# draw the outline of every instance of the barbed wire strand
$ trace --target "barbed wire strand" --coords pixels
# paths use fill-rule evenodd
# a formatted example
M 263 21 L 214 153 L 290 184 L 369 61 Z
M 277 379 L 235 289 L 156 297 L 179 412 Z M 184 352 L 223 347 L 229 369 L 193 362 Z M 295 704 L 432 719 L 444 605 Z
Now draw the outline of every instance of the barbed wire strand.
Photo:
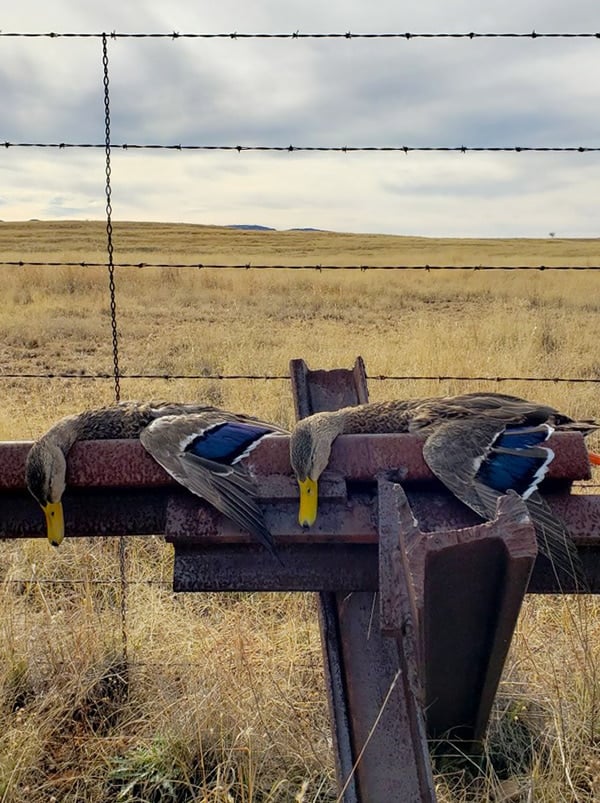
M 600 39 L 600 32 L 540 32 L 533 30 L 529 32 L 400 32 L 301 32 L 297 30 L 290 32 L 182 32 L 177 31 L 163 32 L 122 32 L 112 31 L 108 36 L 112 39 L 168 39 L 172 40 L 187 39 L 224 39 L 232 41 L 250 39 L 281 39 L 285 40 L 320 39 L 338 39 L 342 40 L 361 39 L 395 39 L 409 41 L 413 39 L 463 39 L 467 40 L 484 39 Z M 102 38 L 108 35 L 104 32 L 0 32 L 0 38 Z
M 16 585 L 18 586 L 39 584 L 44 585 L 50 584 L 55 585 L 82 585 L 113 586 L 121 584 L 119 579 L 98 579 L 74 578 L 70 579 L 60 578 L 47 578 L 32 576 L 33 577 L 13 578 L 6 578 L 1 581 L 0 585 Z M 172 587 L 172 580 L 136 579 L 129 579 L 127 583 L 131 586 L 147 586 Z
M 480 375 L 448 375 L 444 374 L 418 375 L 400 374 L 396 375 L 378 374 L 369 374 L 366 378 L 372 381 L 426 381 L 491 382 L 495 383 L 512 382 L 595 384 L 600 384 L 600 377 L 528 376 Z M 122 380 L 153 380 L 176 381 L 180 380 L 233 381 L 241 380 L 252 381 L 290 381 L 289 374 L 262 374 L 178 373 L 131 373 L 121 372 L 120 376 Z M 27 380 L 59 380 L 84 381 L 113 380 L 113 375 L 109 373 L 38 372 L 1 372 L 0 379 Z
M 577 145 L 569 146 L 505 145 L 495 146 L 440 145 L 434 146 L 384 145 L 380 146 L 370 145 L 335 145 L 331 146 L 319 145 L 315 146 L 305 145 L 258 145 L 204 144 L 112 143 L 111 149 L 132 150 L 206 151 L 254 152 L 305 153 L 349 153 L 368 152 L 412 153 L 451 152 L 464 154 L 471 153 L 498 153 L 503 152 L 526 153 L 593 153 L 600 152 L 600 146 Z M 6 148 L 91 149 L 104 149 L 106 144 L 100 143 L 49 142 L 20 142 L 2 141 L 0 147 Z
M 251 271 L 252 270 L 280 270 L 284 271 L 307 270 L 318 272 L 329 271 L 358 271 L 362 272 L 373 271 L 465 271 L 478 272 L 501 271 L 600 271 L 600 265 L 585 266 L 581 265 L 457 265 L 406 265 L 402 264 L 386 265 L 353 264 L 349 265 L 325 264 L 316 263 L 299 265 L 287 264 L 219 263 L 184 262 L 180 263 L 145 262 L 113 262 L 113 267 L 143 269 L 151 268 L 168 269 L 214 269 Z M 31 261 L 20 259 L 0 261 L 0 266 L 9 267 L 75 267 L 88 268 L 107 267 L 107 262 L 65 261 Z

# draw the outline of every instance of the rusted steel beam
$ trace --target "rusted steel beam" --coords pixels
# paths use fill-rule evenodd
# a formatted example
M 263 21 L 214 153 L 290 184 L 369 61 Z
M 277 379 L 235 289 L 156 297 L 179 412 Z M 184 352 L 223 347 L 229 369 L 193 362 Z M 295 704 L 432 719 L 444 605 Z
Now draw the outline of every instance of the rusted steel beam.
M 420 618 L 417 598 L 409 559 L 410 541 L 420 536 L 405 495 L 400 485 L 381 478 L 378 483 L 379 540 L 379 596 L 380 628 L 384 635 L 393 635 L 397 641 L 399 666 L 398 671 L 402 676 L 402 683 L 404 716 L 402 722 L 404 739 L 408 741 L 413 752 L 412 763 L 416 772 L 421 800 L 434 800 L 435 796 L 428 749 L 424 712 L 427 700 L 425 686 L 425 657 L 419 631 Z
M 363 358 L 358 356 L 352 369 L 333 369 L 327 370 L 309 369 L 304 360 L 296 359 L 290 361 L 290 374 L 296 418 L 303 418 L 315 412 L 333 411 L 345 406 L 367 403 L 369 399 L 366 378 L 366 372 Z
M 343 646 L 345 626 L 341 614 L 344 596 L 337 590 L 319 595 L 319 617 L 324 670 L 332 729 L 336 770 L 341 800 L 345 803 L 361 803 L 360 786 L 365 786 L 359 780 L 355 772 L 357 748 L 353 733 L 348 692 L 348 671 L 345 663 Z M 361 359 L 356 361 L 353 372 L 352 381 L 348 381 L 348 372 L 343 372 L 337 382 L 338 373 L 324 372 L 310 372 L 304 360 L 291 360 L 290 365 L 290 374 L 296 419 L 303 418 L 317 411 L 337 409 L 343 405 L 367 403 L 368 397 L 365 367 Z
M 327 502 L 327 509 L 320 516 L 317 529 L 305 530 L 296 525 L 297 502 L 292 502 L 285 506 L 267 506 L 266 518 L 271 531 L 275 534 L 284 567 L 274 572 L 271 557 L 263 550 L 250 548 L 250 537 L 186 494 L 181 493 L 176 506 L 173 498 L 166 525 L 167 538 L 175 543 L 175 590 L 188 591 L 249 590 L 364 591 L 377 591 L 379 587 L 377 518 L 376 499 L 344 500 Z M 553 509 L 567 521 L 579 546 L 591 592 L 600 593 L 600 496 L 558 495 L 548 498 Z M 410 490 L 407 494 L 412 510 L 425 534 L 470 527 L 480 523 L 479 518 L 448 493 Z M 559 588 L 549 561 L 539 554 L 527 590 L 531 593 L 580 592 L 565 579 Z M 45 533 L 36 511 L 37 535 Z
M 401 487 L 388 482 L 380 482 L 379 496 L 380 514 L 379 574 L 382 626 L 386 632 L 403 639 L 402 657 L 408 647 L 416 659 L 401 667 L 411 681 L 413 697 L 427 712 L 427 730 L 436 739 L 450 732 L 452 738 L 475 744 L 483 737 L 518 615 L 537 553 L 535 530 L 522 500 L 515 494 L 500 498 L 497 518 L 491 522 L 457 530 L 446 530 L 433 535 L 421 532 Z M 395 506 L 386 502 L 386 498 L 394 498 Z M 420 671 L 411 676 L 416 665 Z
M 434 478 L 422 456 L 422 439 L 416 435 L 402 434 L 370 434 L 366 435 L 342 435 L 335 441 L 327 475 L 353 481 L 370 481 L 383 471 L 394 470 L 402 483 L 433 482 Z M 162 487 L 176 484 L 135 439 L 86 441 L 76 443 L 69 454 L 67 480 L 69 487 Z M 562 432 L 554 434 L 548 442 L 557 454 L 550 467 L 547 479 L 565 481 L 590 479 L 590 466 L 583 438 L 577 433 Z M 282 435 L 265 439 L 249 456 L 247 464 L 256 477 L 291 476 L 288 436 Z M 32 442 L 26 441 L 0 442 L 0 490 L 15 490 L 24 488 L 24 464 Z
M 153 509 L 160 510 L 160 519 L 164 524 L 167 501 L 170 497 L 180 499 L 178 539 L 207 543 L 250 543 L 250 536 L 196 497 L 182 490 L 176 485 L 169 487 L 154 487 L 127 488 L 93 487 L 68 489 L 64 496 L 67 533 L 74 534 L 71 516 L 78 516 L 77 521 L 82 522 L 85 505 L 89 503 L 97 508 L 111 500 L 116 524 L 133 533 L 137 506 L 141 504 L 141 515 L 150 500 Z M 263 497 L 267 522 L 280 543 L 378 543 L 376 494 L 368 492 L 351 491 L 347 496 L 345 483 L 321 483 L 320 492 L 323 497 L 319 519 L 309 531 L 297 524 L 297 502 L 295 486 L 287 484 L 286 496 L 278 497 L 267 482 Z M 584 558 L 600 548 L 600 495 L 567 494 L 563 492 L 545 495 L 551 507 L 567 524 L 573 539 L 584 551 Z M 479 518 L 446 491 L 403 486 L 422 529 L 429 532 L 469 526 L 479 522 Z M 44 517 L 37 504 L 28 493 L 22 489 L 12 492 L 0 492 L 0 537 L 35 537 L 45 535 Z M 90 524 L 86 531 L 96 525 Z
M 510 642 L 537 553 L 535 530 L 523 501 L 514 493 L 499 499 L 497 516 L 493 521 L 455 530 L 447 530 L 434 534 L 424 534 L 413 523 L 403 539 L 414 583 L 415 601 L 420 625 L 425 683 L 428 733 L 436 739 L 451 731 L 451 738 L 475 743 L 483 737 Z
M 67 537 L 102 535 L 165 533 L 167 500 L 172 496 L 180 499 L 179 539 L 185 543 L 198 542 L 198 546 L 229 543 L 243 545 L 238 561 L 244 564 L 243 549 L 252 542 L 249 536 L 194 496 L 169 483 L 165 486 L 119 487 L 71 487 L 63 497 Z M 267 522 L 279 545 L 336 543 L 376 544 L 378 540 L 376 498 L 375 492 L 351 490 L 348 497 L 345 482 L 329 474 L 330 480 L 321 483 L 322 500 L 319 519 L 313 528 L 304 531 L 297 523 L 296 486 L 290 477 L 270 477 L 260 481 Z M 562 492 L 546 494 L 550 506 L 567 524 L 574 541 L 579 547 L 589 586 L 592 592 L 600 593 L 600 495 L 575 495 Z M 471 526 L 479 521 L 478 517 L 448 493 L 433 486 L 407 483 L 403 486 L 422 529 L 429 532 Z M 19 465 L 20 489 L 0 491 L 0 538 L 45 537 L 46 529 L 43 515 L 34 499 L 24 489 L 23 465 Z M 566 581 L 559 587 L 549 562 L 539 555 L 528 591 L 535 593 L 552 593 L 575 590 Z M 124 441 L 98 442 L 81 443 L 80 456 L 87 459 L 88 447 L 92 456 L 96 455 L 95 445 L 125 444 L 128 448 L 136 444 Z M 300 568 L 312 560 L 310 553 L 301 551 L 293 560 L 299 571 L 316 578 L 317 574 Z M 328 582 L 315 579 L 307 589 L 331 588 Z M 0 468 L 0 487 L 15 484 L 9 475 L 8 481 Z M 215 575 L 215 585 L 222 588 L 224 580 Z M 166 530 L 167 538 L 172 539 L 173 528 L 170 524 Z M 162 482 L 162 470 L 157 465 L 156 470 Z M 0 443 L 0 467 L 4 451 Z M 369 590 L 363 584 L 355 590 Z M 234 568 L 230 581 L 234 582 Z
M 379 585 L 378 550 L 377 544 L 361 544 L 293 543 L 280 545 L 278 551 L 284 563 L 283 568 L 275 567 L 267 552 L 249 543 L 212 543 L 187 545 L 182 542 L 175 542 L 174 588 L 178 591 L 325 591 L 338 590 L 345 594 L 355 591 L 377 592 Z M 581 589 L 577 589 L 565 579 L 562 586 L 558 587 L 550 565 L 538 558 L 527 589 L 527 593 L 581 593 Z M 587 578 L 593 593 L 600 593 L 600 553 L 596 550 L 584 556 Z
M 349 595 L 322 594 L 320 600 L 322 642 L 335 744 L 338 778 L 344 801 L 371 801 L 406 800 L 433 803 L 436 799 L 429 763 L 424 724 L 416 726 L 423 713 L 415 703 L 411 684 L 402 666 L 396 642 L 384 636 L 379 626 L 376 594 L 353 593 Z M 310 371 L 302 360 L 291 361 L 290 368 L 297 417 L 304 417 L 314 412 L 365 402 L 368 398 L 364 365 L 359 358 L 352 371 Z M 361 471 L 362 460 L 351 447 L 347 458 Z M 403 660 L 413 662 L 410 650 L 405 649 Z

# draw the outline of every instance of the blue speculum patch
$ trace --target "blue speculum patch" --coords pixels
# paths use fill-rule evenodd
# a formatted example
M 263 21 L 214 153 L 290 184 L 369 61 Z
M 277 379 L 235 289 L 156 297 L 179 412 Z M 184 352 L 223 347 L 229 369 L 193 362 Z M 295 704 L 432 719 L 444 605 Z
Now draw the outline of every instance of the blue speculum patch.
M 548 438 L 552 431 L 551 427 L 541 426 L 542 427 L 508 429 L 497 438 L 477 473 L 477 480 L 502 493 L 511 489 L 522 495 L 537 485 L 542 478 L 553 456 L 552 450 L 538 446 Z
M 259 425 L 236 422 L 224 422 L 208 429 L 199 435 L 186 447 L 186 451 L 208 460 L 225 464 L 230 464 L 245 454 L 248 449 L 265 435 L 271 433 L 269 429 Z

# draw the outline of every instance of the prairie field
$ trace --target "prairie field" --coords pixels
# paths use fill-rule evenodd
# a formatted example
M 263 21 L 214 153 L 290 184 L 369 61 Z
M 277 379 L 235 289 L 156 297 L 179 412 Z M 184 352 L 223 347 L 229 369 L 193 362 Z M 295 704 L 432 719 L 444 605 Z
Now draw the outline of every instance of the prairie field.
M 337 798 L 314 597 L 309 594 L 174 594 L 171 589 L 171 548 L 159 537 L 128 539 L 126 558 L 127 589 L 128 695 L 122 683 L 119 560 L 116 540 L 68 539 L 55 551 L 43 539 L 2 543 L 0 637 L 0 802 L 179 803 L 333 803 Z M 573 416 L 600 418 L 597 383 L 493 381 L 495 377 L 600 378 L 600 271 L 357 271 L 118 267 L 115 271 L 121 398 L 196 400 L 292 425 L 294 408 L 287 380 L 218 380 L 214 375 L 287 375 L 289 359 L 302 356 L 312 368 L 350 367 L 360 353 L 371 376 L 491 377 L 487 380 L 371 379 L 372 400 L 487 390 L 508 392 L 551 404 Z M 496 703 L 482 763 L 437 760 L 435 767 L 440 803 L 487 802 L 592 803 L 600 800 L 600 605 L 595 597 L 530 597 L 524 603 Z M 35 439 L 61 415 L 113 402 L 113 353 L 107 268 L 63 263 L 106 263 L 106 228 L 102 222 L 0 223 L 0 261 L 57 262 L 55 266 L 5 266 L 0 267 L 2 388 L 0 439 Z M 114 223 L 114 263 L 333 265 L 508 265 L 600 265 L 600 240 L 453 240 L 298 231 L 279 232 L 147 223 Z M 199 374 L 199 379 L 127 378 L 147 374 Z M 26 378 L 20 374 L 68 373 L 73 378 Z M 598 435 L 588 438 L 589 447 L 600 450 Z

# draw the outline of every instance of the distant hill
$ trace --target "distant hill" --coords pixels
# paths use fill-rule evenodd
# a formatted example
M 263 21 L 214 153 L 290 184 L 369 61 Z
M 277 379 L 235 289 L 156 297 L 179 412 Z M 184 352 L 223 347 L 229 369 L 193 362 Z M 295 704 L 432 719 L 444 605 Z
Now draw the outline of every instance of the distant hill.
M 272 227 L 265 226 L 254 224 L 233 224 L 225 227 L 239 230 L 260 231 L 277 231 Z
M 278 231 L 273 227 L 266 226 L 255 224 L 231 224 L 226 226 L 228 228 L 240 230 L 257 231 Z M 290 231 L 313 232 L 319 232 L 324 230 L 314 227 L 293 227 L 287 230 Z

